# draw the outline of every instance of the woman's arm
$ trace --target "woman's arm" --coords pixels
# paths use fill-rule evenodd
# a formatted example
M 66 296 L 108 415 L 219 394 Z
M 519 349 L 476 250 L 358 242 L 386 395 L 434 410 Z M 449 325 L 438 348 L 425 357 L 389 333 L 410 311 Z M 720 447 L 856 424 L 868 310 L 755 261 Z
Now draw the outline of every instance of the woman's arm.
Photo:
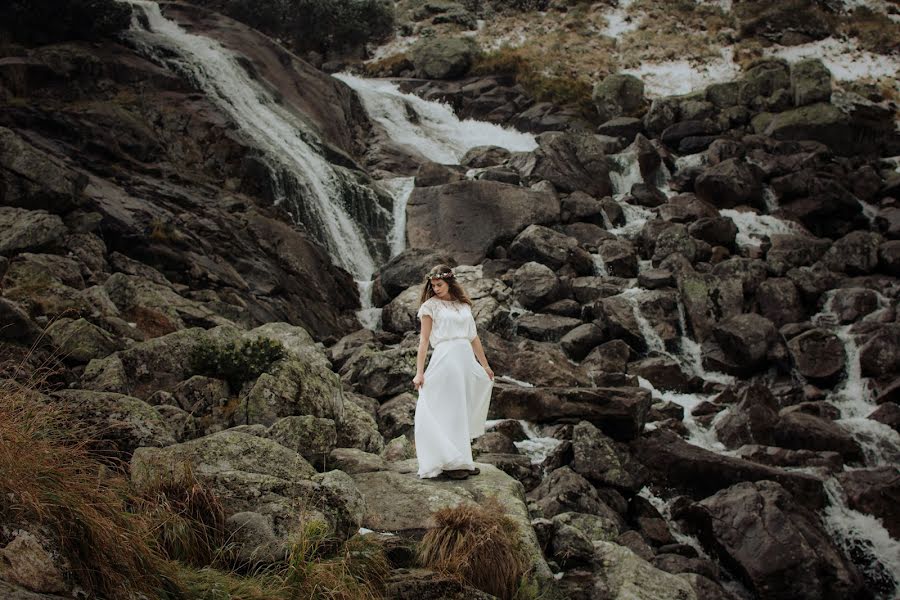
M 424 385 L 424 371 L 430 335 L 432 329 L 433 323 L 432 317 L 424 314 L 421 318 L 421 324 L 420 339 L 417 351 L 416 368 L 416 374 L 413 380 L 413 384 L 417 390 Z
M 479 362 L 483 367 L 490 378 L 494 379 L 494 374 L 488 363 L 484 350 L 479 337 L 476 335 L 471 342 L 475 355 Z

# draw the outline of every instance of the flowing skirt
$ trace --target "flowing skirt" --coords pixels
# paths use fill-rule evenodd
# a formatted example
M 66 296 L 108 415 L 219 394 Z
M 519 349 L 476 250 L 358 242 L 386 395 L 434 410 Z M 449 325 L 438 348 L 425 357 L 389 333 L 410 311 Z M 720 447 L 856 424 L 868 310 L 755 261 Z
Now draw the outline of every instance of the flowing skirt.
M 493 383 L 477 360 L 470 342 L 465 339 L 454 339 L 439 343 L 435 348 L 424 374 L 425 384 L 420 388 L 415 415 L 415 445 L 418 462 L 418 477 L 429 478 L 439 475 L 444 470 L 474 468 L 470 441 L 484 432 Z

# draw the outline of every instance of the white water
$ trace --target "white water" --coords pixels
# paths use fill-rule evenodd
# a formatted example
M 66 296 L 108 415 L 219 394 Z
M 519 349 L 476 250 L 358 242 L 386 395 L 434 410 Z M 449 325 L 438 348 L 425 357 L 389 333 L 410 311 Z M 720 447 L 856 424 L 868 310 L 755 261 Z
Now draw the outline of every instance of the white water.
M 165 18 L 156 2 L 141 0 L 124 0 L 145 16 L 150 28 L 144 28 L 139 18 L 134 18 L 128 37 L 144 52 L 158 61 L 184 74 L 197 84 L 209 98 L 230 116 L 253 145 L 264 153 L 273 174 L 274 186 L 282 195 L 277 201 L 288 202 L 295 218 L 301 221 L 300 213 L 315 222 L 305 224 L 312 230 L 318 230 L 334 261 L 352 273 L 357 280 L 369 280 L 376 269 L 374 253 L 364 241 L 368 238 L 342 205 L 340 200 L 350 195 L 361 195 L 380 211 L 372 192 L 354 183 L 337 167 L 327 162 L 316 149 L 319 140 L 307 126 L 277 103 L 241 66 L 232 52 L 213 39 L 189 33 L 174 22 Z
M 524 455 L 529 457 L 531 464 L 541 464 L 547 457 L 562 441 L 552 437 L 542 436 L 538 430 L 535 424 L 525 420 L 518 420 L 522 427 L 527 439 L 513 442 L 517 449 Z M 495 420 L 489 420 L 485 422 L 485 428 L 488 430 L 506 419 L 499 419 Z M 524 387 L 533 387 L 530 383 Z M 512 378 L 504 377 L 502 378 L 509 380 Z
M 732 209 L 720 209 L 721 216 L 731 218 L 739 230 L 735 242 L 742 247 L 759 247 L 765 238 L 778 234 L 786 234 L 806 236 L 807 232 L 800 226 L 795 223 L 769 215 L 759 215 L 750 211 L 739 211 Z
M 414 149 L 430 160 L 444 164 L 458 164 L 467 151 L 475 146 L 490 145 L 499 146 L 512 151 L 530 151 L 537 147 L 534 136 L 488 123 L 472 120 L 459 120 L 449 106 L 424 100 L 414 95 L 401 92 L 395 84 L 385 80 L 365 79 L 344 73 L 335 76 L 357 92 L 371 118 L 384 126 L 391 138 L 398 143 Z

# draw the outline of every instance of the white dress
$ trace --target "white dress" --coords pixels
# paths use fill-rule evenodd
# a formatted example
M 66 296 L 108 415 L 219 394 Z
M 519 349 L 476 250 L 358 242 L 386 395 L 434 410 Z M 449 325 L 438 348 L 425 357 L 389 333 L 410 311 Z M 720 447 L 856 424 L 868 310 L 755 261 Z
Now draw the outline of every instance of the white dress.
M 470 440 L 483 434 L 492 390 L 493 382 L 476 359 L 471 343 L 477 334 L 475 322 L 469 305 L 432 297 L 422 304 L 417 314 L 420 319 L 425 315 L 432 316 L 433 324 L 429 341 L 434 350 L 424 374 L 424 385 L 420 387 L 415 416 L 415 444 L 418 461 L 418 477 L 431 479 L 445 470 L 474 468 Z

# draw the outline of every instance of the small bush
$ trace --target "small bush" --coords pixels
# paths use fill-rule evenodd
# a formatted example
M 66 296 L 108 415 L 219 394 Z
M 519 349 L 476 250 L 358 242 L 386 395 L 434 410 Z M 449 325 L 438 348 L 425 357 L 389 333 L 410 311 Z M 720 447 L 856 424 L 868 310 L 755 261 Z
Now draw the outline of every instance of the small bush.
M 426 533 L 419 546 L 419 560 L 421 564 L 505 600 L 512 600 L 520 589 L 521 581 L 528 568 L 528 561 L 519 539 L 518 525 L 505 514 L 499 501 L 491 496 L 482 505 L 468 504 L 442 509 L 433 514 L 437 525 Z
M 270 367 L 270 365 L 284 356 L 284 349 L 280 342 L 267 338 L 257 338 L 252 340 L 239 341 L 232 344 L 205 342 L 196 347 L 191 357 L 191 366 L 194 372 L 226 380 L 233 390 L 240 390 L 244 383 L 256 379 Z

